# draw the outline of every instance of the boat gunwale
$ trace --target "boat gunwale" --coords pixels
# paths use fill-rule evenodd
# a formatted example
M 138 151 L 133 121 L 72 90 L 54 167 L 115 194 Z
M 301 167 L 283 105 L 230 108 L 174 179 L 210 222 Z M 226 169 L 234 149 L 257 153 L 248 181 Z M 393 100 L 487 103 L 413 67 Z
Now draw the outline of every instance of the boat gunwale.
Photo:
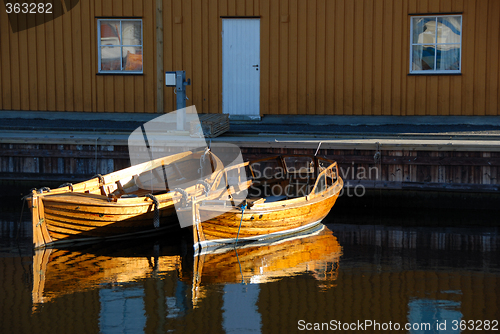
M 109 198 L 105 195 L 92 193 L 73 191 L 73 188 L 89 185 L 89 188 L 84 190 L 93 191 L 108 186 L 113 185 L 122 179 L 135 176 L 155 169 L 163 165 L 167 165 L 184 161 L 197 155 L 202 155 L 205 151 L 201 150 L 196 152 L 190 151 L 182 152 L 148 161 L 113 172 L 101 176 L 97 176 L 90 179 L 73 185 L 69 185 L 55 189 L 45 190 L 41 193 L 34 191 L 29 195 L 38 197 L 47 196 L 63 195 L 68 193 L 77 194 L 84 196 L 100 198 Z M 210 175 L 209 179 L 215 180 L 220 173 L 224 170 L 224 166 L 218 157 L 210 151 L 214 159 L 215 169 Z M 127 198 L 119 198 L 120 201 L 128 201 L 132 202 L 148 198 L 145 196 L 138 196 Z M 169 191 L 154 196 L 158 198 L 175 192 Z M 97 183 L 93 188 L 92 183 Z
M 282 231 L 274 232 L 267 234 L 248 237 L 244 237 L 238 238 L 238 242 L 241 242 L 242 244 L 254 241 L 260 241 L 277 238 L 302 232 L 303 231 L 312 228 L 317 225 L 321 224 L 321 222 L 325 217 L 308 224 L 300 226 L 296 228 Z M 222 239 L 218 239 L 199 241 L 194 244 L 195 253 L 194 254 L 195 256 L 200 254 L 204 250 L 219 246 L 234 244 L 236 243 L 234 238 L 224 238 Z
M 321 193 L 304 201 L 305 197 L 310 195 L 307 195 L 302 197 L 280 200 L 281 201 L 255 204 L 252 206 L 245 209 L 244 215 L 252 215 L 262 213 L 268 213 L 291 209 L 321 202 L 337 195 L 343 187 L 343 180 L 338 183 L 333 185 L 323 193 Z M 229 206 L 222 207 L 222 205 L 203 205 L 203 201 L 201 201 L 202 205 L 200 206 L 200 210 L 213 211 L 223 211 L 223 213 L 228 213 L 241 214 L 241 209 L 237 206 L 227 207 Z M 230 211 L 226 209 L 230 207 Z

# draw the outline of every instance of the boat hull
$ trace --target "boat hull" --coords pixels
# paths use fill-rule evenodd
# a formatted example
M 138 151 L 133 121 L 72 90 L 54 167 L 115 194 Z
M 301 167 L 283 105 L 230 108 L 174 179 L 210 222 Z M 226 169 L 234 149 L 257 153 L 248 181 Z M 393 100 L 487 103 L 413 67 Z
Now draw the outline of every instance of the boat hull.
M 68 193 L 52 196 L 48 195 L 37 197 L 33 208 L 34 217 L 38 217 L 38 223 L 34 224 L 34 228 L 39 231 L 44 242 L 35 248 L 51 246 L 66 243 L 73 243 L 98 239 L 117 238 L 137 234 L 153 233 L 169 228 L 173 229 L 179 227 L 176 218 L 167 219 L 175 213 L 174 203 L 171 198 L 159 202 L 159 226 L 154 228 L 154 205 L 151 201 L 139 203 L 126 203 L 108 202 L 105 197 L 93 196 L 75 193 Z
M 226 212 L 214 206 L 199 206 L 199 222 L 194 227 L 195 249 L 213 247 L 220 245 L 269 239 L 294 234 L 313 227 L 321 222 L 331 210 L 339 196 L 339 191 L 333 190 L 327 194 L 302 201 L 292 200 L 282 201 L 277 205 L 263 205 L 243 211 L 235 209 Z M 217 215 L 218 209 L 222 214 Z M 217 217 L 208 219 L 205 217 L 213 217 Z

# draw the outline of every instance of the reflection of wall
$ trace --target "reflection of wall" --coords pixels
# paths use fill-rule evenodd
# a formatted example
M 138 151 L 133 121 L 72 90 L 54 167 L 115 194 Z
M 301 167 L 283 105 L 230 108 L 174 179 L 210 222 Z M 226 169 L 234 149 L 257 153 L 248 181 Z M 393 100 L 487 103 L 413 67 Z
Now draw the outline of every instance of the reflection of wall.
M 32 308 L 31 286 L 32 282 L 31 257 L 0 257 L 0 333 L 82 333 L 82 334 L 99 332 L 99 295 L 97 290 L 88 291 L 83 293 L 76 293 L 62 297 L 55 303 L 48 303 L 38 307 Z
M 459 324 L 462 319 L 462 315 L 460 312 L 460 304 L 461 303 L 447 300 L 415 299 L 409 302 L 408 322 L 414 324 L 430 324 L 430 330 L 425 330 L 414 328 L 408 333 L 415 334 L 424 332 L 427 333 L 460 333 L 460 329 L 453 330 L 456 325 L 456 321 Z
M 341 262 L 337 286 L 322 292 L 313 279 L 287 278 L 277 282 L 262 285 L 257 305 L 262 318 L 262 333 L 286 333 L 297 332 L 297 321 L 302 319 L 308 322 L 327 322 L 334 320 L 345 322 L 354 322 L 365 319 L 403 324 L 408 321 L 409 305 L 413 299 L 442 300 L 450 300 L 461 305 L 457 310 L 463 314 L 463 319 L 498 319 L 500 312 L 498 301 L 500 286 L 498 276 L 493 274 L 474 273 L 459 269 L 446 271 L 413 270 L 392 272 L 384 268 L 363 268 L 346 268 Z
M 333 225 L 329 227 L 334 231 L 342 246 L 353 245 L 359 245 L 394 249 L 442 251 L 448 253 L 449 256 L 443 257 L 442 261 L 450 261 L 457 257 L 472 255 L 479 257 L 485 257 L 485 261 L 489 261 L 487 255 L 491 252 L 496 252 L 500 251 L 500 236 L 493 227 L 486 233 L 471 234 L 467 228 L 449 228 L 445 231 L 441 228 L 426 227 L 424 228 L 397 228 L 393 226 L 366 225 L 362 226 L 348 225 Z M 401 219 L 390 223 L 405 225 L 408 219 Z M 467 249 L 467 254 L 458 254 L 455 252 L 462 252 Z M 365 224 L 369 223 L 365 219 Z
M 416 248 L 411 243 L 399 242 L 405 235 L 394 229 L 393 233 L 381 232 L 381 243 L 377 243 L 377 236 L 369 233 L 361 238 L 348 238 L 354 231 L 334 232 L 343 248 L 343 254 L 340 260 L 335 285 L 325 288 L 321 282 L 311 276 L 304 275 L 250 287 L 252 303 L 257 298 L 255 309 L 260 317 L 262 333 L 297 333 L 297 321 L 301 319 L 313 322 L 336 320 L 346 322 L 369 319 L 381 322 L 406 322 L 415 306 L 415 300 L 425 300 L 435 304 L 452 305 L 453 310 L 462 314 L 462 319 L 500 319 L 500 279 L 497 270 L 496 248 L 484 251 L 475 239 L 465 239 L 459 249 L 455 243 L 447 244 L 452 238 L 436 244 L 439 251 L 444 249 L 448 253 L 437 253 L 426 244 Z M 32 315 L 30 257 L 0 257 L 0 333 L 97 333 L 100 329 L 99 319 L 106 306 L 102 302 L 104 293 L 100 293 L 98 288 L 57 297 L 39 307 Z M 175 270 L 168 270 L 136 280 L 130 293 L 135 293 L 135 301 L 138 308 L 145 316 L 145 332 L 216 333 L 224 332 L 224 309 L 232 305 L 226 301 L 224 285 L 204 285 L 204 296 L 195 309 L 191 309 L 191 288 L 190 265 L 186 262 L 186 268 L 179 273 Z M 245 296 L 246 285 L 235 285 L 231 297 Z M 481 263 L 475 258 L 478 252 L 482 252 L 485 260 Z M 125 286 L 114 286 L 115 291 L 127 290 Z M 421 254 L 426 249 L 434 255 Z M 109 292 L 109 286 L 99 287 Z M 180 283 L 178 274 L 185 280 Z M 470 268 L 470 262 L 477 267 Z
M 99 319 L 100 333 L 115 333 L 119 332 L 136 333 L 141 333 L 145 326 L 146 320 L 146 316 L 144 308 L 144 291 L 139 287 L 134 288 L 130 286 L 122 287 L 101 288 L 99 291 L 100 310 Z
M 223 296 L 220 290 L 207 290 L 204 296 L 203 301 L 197 309 L 192 309 L 191 298 L 191 284 L 179 281 L 177 272 L 173 271 L 163 273 L 157 277 L 151 277 L 143 281 L 145 292 L 145 309 L 147 317 L 145 331 L 147 333 L 167 332 L 180 333 L 223 333 Z M 185 271 L 180 275 L 187 275 Z M 185 279 L 190 282 L 192 279 Z
M 498 234 L 482 232 L 474 233 L 473 229 L 448 228 L 445 235 L 443 228 L 409 228 L 389 226 L 362 226 L 329 224 L 343 249 L 334 288 L 325 289 L 312 279 L 298 278 L 285 278 L 281 281 L 262 285 L 258 303 L 259 311 L 262 316 L 262 333 L 296 332 L 299 318 L 309 322 L 327 322 L 334 320 L 349 322 L 368 319 L 380 322 L 393 322 L 405 323 L 417 316 L 417 305 L 422 312 L 424 306 L 414 301 L 427 301 L 429 305 L 425 310 L 435 312 L 440 319 L 498 319 L 500 312 L 498 301 L 500 294 L 500 277 L 497 271 Z M 428 320 L 429 316 L 423 315 L 421 320 Z
M 224 303 L 223 308 L 224 312 L 223 317 L 223 326 L 226 334 L 238 334 L 243 332 L 242 328 L 247 332 L 261 333 L 261 316 L 257 309 L 256 303 L 259 297 L 260 285 L 254 284 L 245 285 L 236 283 L 237 284 L 228 284 L 224 286 L 224 293 L 223 297 Z

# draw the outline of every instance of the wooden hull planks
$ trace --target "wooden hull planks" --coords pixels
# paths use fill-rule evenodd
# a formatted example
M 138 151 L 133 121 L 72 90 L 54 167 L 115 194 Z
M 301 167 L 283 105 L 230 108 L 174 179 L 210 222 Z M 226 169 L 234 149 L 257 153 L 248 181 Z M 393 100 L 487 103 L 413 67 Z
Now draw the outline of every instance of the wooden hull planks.
M 186 195 L 166 189 L 157 191 L 151 197 L 151 191 L 146 191 L 139 180 L 140 174 L 158 175 L 167 169 L 183 178 L 196 180 L 200 169 L 200 159 L 206 154 L 210 154 L 210 159 L 206 159 L 205 168 L 209 170 L 209 176 L 203 180 L 208 184 L 212 184 L 216 175 L 223 170 L 222 162 L 209 151 L 192 152 L 188 151 L 137 165 L 83 182 L 51 190 L 46 189 L 34 190 L 27 200 L 32 213 L 33 231 L 33 244 L 35 249 L 59 244 L 63 242 L 81 242 L 90 239 L 115 238 L 124 235 L 154 233 L 167 229 L 178 228 L 178 220 L 172 217 L 175 213 L 174 205 L 186 196 L 199 196 L 205 192 L 205 186 L 201 184 L 194 184 L 185 189 Z M 159 216 L 159 226 L 154 227 L 155 211 Z M 164 178 L 161 184 L 166 186 Z

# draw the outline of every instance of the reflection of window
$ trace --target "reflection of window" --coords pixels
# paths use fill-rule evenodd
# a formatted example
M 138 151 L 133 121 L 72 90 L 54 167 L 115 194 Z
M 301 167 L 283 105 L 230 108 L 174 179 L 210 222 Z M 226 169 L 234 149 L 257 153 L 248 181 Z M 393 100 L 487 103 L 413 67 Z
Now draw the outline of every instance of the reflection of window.
M 100 19 L 98 22 L 98 47 L 99 73 L 143 73 L 143 66 L 142 23 L 142 19 Z
M 461 36 L 462 18 L 459 14 L 455 16 L 432 16 L 412 17 L 411 22 L 411 32 L 410 73 L 432 74 L 435 73 L 460 73 L 461 67 Z

